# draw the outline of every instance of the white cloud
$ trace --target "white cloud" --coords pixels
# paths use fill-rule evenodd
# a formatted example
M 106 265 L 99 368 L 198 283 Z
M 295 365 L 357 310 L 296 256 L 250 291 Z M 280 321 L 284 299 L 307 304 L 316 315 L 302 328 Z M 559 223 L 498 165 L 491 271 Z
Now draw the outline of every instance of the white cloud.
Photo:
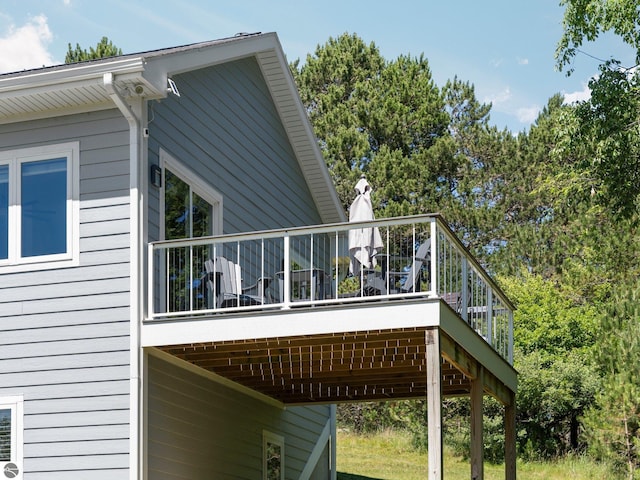
M 591 96 L 591 92 L 587 84 L 583 84 L 583 88 L 582 90 L 569 93 L 564 93 L 564 104 L 571 104 L 576 102 L 588 100 Z
M 530 124 L 534 122 L 537 118 L 540 111 L 540 107 L 536 105 L 531 106 L 519 108 L 516 113 L 519 121 L 524 124 Z
M 66 6 L 71 6 L 72 2 L 71 0 L 63 0 L 63 4 Z
M 25 25 L 17 27 L 13 23 L 9 25 L 6 31 L 0 34 L 0 72 L 10 72 L 39 67 L 55 63 L 47 48 L 53 37 L 48 25 L 46 16 L 39 15 L 29 19 Z
M 521 65 L 528 65 L 529 63 L 529 62 L 528 58 L 523 58 L 517 57 L 516 59 L 518 64 Z
M 509 87 L 506 87 L 505 89 L 499 92 L 490 94 L 485 97 L 483 101 L 486 103 L 492 103 L 494 106 L 508 102 L 512 97 L 512 95 Z

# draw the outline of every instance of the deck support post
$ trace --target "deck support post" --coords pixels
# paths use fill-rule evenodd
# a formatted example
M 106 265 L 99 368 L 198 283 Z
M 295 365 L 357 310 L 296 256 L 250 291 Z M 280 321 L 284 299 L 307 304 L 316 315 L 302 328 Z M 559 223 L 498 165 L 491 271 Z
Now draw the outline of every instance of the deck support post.
M 442 429 L 442 388 L 440 339 L 439 328 L 428 329 L 425 333 L 426 349 L 427 379 L 427 417 L 428 439 L 428 480 L 443 480 L 443 452 Z
M 505 428 L 505 480 L 516 480 L 516 412 L 515 393 L 510 391 L 510 403 L 505 406 L 505 418 L 504 422 Z
M 483 369 L 480 365 L 478 368 L 478 376 L 471 381 L 471 439 L 470 453 L 471 461 L 471 480 L 484 480 L 483 436 L 483 402 L 484 386 Z

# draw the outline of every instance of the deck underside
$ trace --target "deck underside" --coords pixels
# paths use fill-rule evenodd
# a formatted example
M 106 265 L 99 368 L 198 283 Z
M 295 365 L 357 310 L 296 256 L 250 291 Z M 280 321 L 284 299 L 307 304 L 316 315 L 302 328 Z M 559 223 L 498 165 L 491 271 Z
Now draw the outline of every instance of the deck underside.
M 425 328 L 407 328 L 322 335 L 253 339 L 237 341 L 207 342 L 159 347 L 167 353 L 287 404 L 322 403 L 381 400 L 424 397 L 427 389 Z M 469 377 L 443 356 L 441 364 L 443 395 L 469 395 L 471 385 Z
M 427 392 L 427 332 L 437 331 L 440 339 L 440 370 L 443 396 L 462 396 L 470 394 L 472 380 L 482 374 L 485 392 L 494 396 L 506 404 L 515 390 L 516 372 L 489 345 L 443 302 L 423 299 L 418 301 L 355 305 L 344 308 L 312 308 L 293 311 L 254 312 L 249 315 L 187 320 L 145 325 L 144 347 L 154 347 L 170 355 L 285 404 L 329 403 L 414 398 L 424 398 Z

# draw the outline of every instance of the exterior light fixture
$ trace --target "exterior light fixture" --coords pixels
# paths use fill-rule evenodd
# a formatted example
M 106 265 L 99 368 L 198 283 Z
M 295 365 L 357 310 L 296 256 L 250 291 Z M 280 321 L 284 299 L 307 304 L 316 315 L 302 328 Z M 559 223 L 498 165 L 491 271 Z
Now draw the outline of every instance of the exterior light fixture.
M 156 164 L 152 164 L 150 168 L 150 181 L 152 185 L 158 188 L 162 187 L 162 172 L 161 168 L 157 165 Z

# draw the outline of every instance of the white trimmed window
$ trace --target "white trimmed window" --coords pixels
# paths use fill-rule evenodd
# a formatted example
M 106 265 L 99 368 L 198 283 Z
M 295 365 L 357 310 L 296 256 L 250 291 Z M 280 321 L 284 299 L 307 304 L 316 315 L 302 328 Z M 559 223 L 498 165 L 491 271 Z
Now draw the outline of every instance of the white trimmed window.
M 222 233 L 222 195 L 182 163 L 161 149 L 160 154 L 160 162 L 163 172 L 163 184 L 161 202 L 161 210 L 164 214 L 164 219 L 161 224 L 161 239 L 168 240 L 200 237 L 211 235 L 218 235 Z
M 43 268 L 43 264 L 49 264 L 53 267 L 77 263 L 79 246 L 79 143 L 69 143 L 0 152 L 0 269 L 16 271 Z
M 6 478 L 22 479 L 23 447 L 23 399 L 20 395 L 10 397 L 0 397 L 0 469 Z
M 162 214 L 160 221 L 160 237 L 164 240 L 174 240 L 203 237 L 222 234 L 223 196 L 208 183 L 189 168 L 160 148 L 160 165 L 162 169 L 162 184 L 160 200 L 160 210 Z M 164 306 L 166 312 L 197 310 L 207 307 L 209 301 L 207 297 L 206 284 L 201 280 L 205 272 L 205 261 L 211 257 L 210 248 L 206 245 L 199 245 L 192 248 L 170 248 L 160 261 L 161 269 L 167 273 L 161 293 L 160 304 Z
M 284 472 L 285 468 L 284 461 L 285 457 L 284 446 L 284 438 L 281 436 L 267 431 L 263 431 L 263 480 L 285 480 Z

